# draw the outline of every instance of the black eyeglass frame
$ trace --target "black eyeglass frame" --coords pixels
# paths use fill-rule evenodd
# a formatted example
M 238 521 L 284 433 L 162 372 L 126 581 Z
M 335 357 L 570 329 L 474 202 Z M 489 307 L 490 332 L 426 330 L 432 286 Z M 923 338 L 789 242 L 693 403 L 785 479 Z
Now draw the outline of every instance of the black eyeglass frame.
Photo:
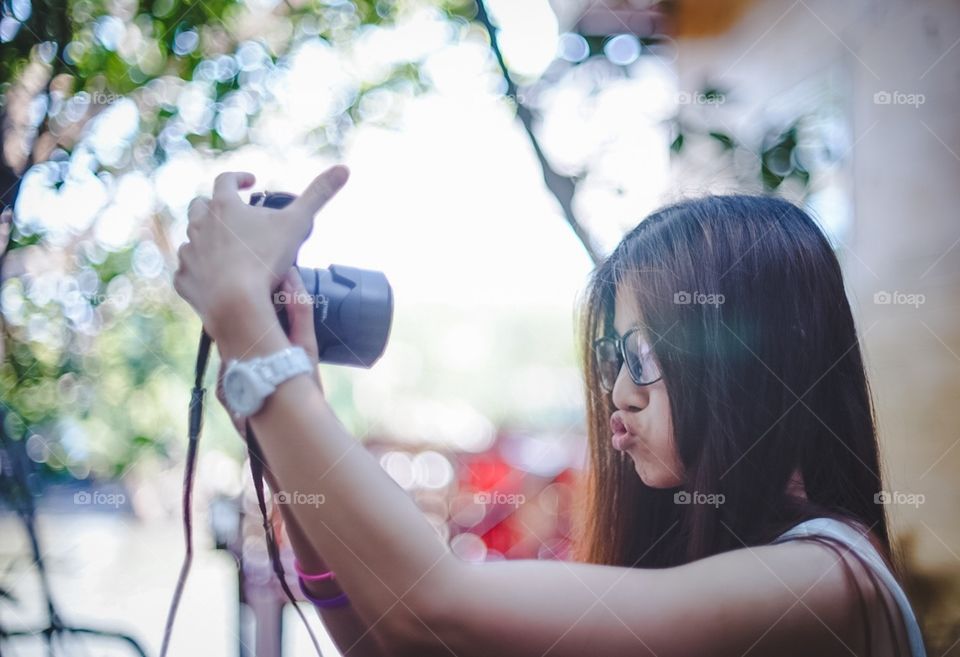
M 642 368 L 639 376 L 635 373 L 630 365 L 631 361 L 626 357 L 625 344 L 632 335 L 643 330 L 642 327 L 636 327 L 629 330 L 622 336 L 617 337 L 611 336 L 604 336 L 597 339 L 592 342 L 593 352 L 599 368 L 602 362 L 598 352 L 599 348 L 602 344 L 614 344 L 619 361 L 617 369 L 617 376 L 626 362 L 628 372 L 633 383 L 638 386 L 645 386 L 650 385 L 659 381 L 663 378 L 662 371 L 657 378 L 650 381 L 641 381 Z M 604 384 L 602 374 L 600 377 L 600 385 L 607 393 L 612 392 L 613 385 L 608 389 Z M 639 357 L 638 362 L 643 359 Z

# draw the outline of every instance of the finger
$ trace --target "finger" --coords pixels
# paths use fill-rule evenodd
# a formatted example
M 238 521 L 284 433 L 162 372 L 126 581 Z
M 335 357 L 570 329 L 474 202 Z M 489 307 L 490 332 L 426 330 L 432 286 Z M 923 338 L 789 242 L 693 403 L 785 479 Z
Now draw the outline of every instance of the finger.
M 187 275 L 183 270 L 178 270 L 173 277 L 173 287 L 177 294 L 192 307 L 195 309 L 194 303 L 195 295 L 192 284 Z
M 290 323 L 290 339 L 294 344 L 302 346 L 312 360 L 316 360 L 318 355 L 318 347 L 315 332 L 314 307 L 313 298 L 307 291 L 297 269 L 293 267 L 289 270 L 283 282 L 283 286 L 288 296 L 290 302 L 287 308 L 288 319 Z
M 213 197 L 222 200 L 231 200 L 238 199 L 239 190 L 252 186 L 255 181 L 255 177 L 252 173 L 246 172 L 223 172 L 217 176 L 214 183 L 213 192 Z
M 295 300 L 288 316 L 291 321 L 291 341 L 303 347 L 311 361 L 315 363 L 319 360 L 319 351 L 315 328 L 315 321 L 316 301 L 312 293 L 308 293 L 303 283 L 302 278 L 297 268 L 293 267 L 288 272 L 285 282 L 289 289 L 290 296 Z M 322 394 L 324 394 L 324 389 L 319 374 L 319 369 L 314 365 L 312 375 Z
M 196 247 L 194 243 L 188 240 L 181 243 L 177 251 L 177 269 L 174 273 L 184 275 L 190 270 L 190 265 L 193 261 L 194 252 Z
M 342 165 L 335 165 L 322 173 L 311 182 L 303 193 L 294 200 L 290 207 L 305 213 L 312 219 L 317 212 L 343 187 L 349 176 L 349 169 Z
M 188 219 L 192 221 L 201 216 L 207 212 L 209 199 L 203 196 L 198 196 L 193 198 L 188 206 L 187 213 Z

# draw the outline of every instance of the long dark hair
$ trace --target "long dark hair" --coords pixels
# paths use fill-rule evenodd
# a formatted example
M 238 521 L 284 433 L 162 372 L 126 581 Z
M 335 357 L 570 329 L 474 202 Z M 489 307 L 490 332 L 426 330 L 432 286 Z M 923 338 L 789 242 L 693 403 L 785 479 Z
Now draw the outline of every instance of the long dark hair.
M 581 306 L 579 339 L 585 383 L 589 446 L 583 521 L 575 555 L 586 562 L 652 568 L 668 567 L 737 548 L 768 543 L 785 530 L 806 519 L 825 516 L 858 522 L 876 536 L 875 546 L 896 574 L 884 506 L 875 502 L 882 487 L 874 413 L 855 326 L 836 255 L 818 225 L 799 207 L 775 197 L 728 195 L 687 200 L 661 209 L 638 224 L 594 270 Z M 674 497 L 680 489 L 654 489 L 641 482 L 630 457 L 612 449 L 607 422 L 614 409 L 610 395 L 602 390 L 591 345 L 595 338 L 612 333 L 616 292 L 622 287 L 636 299 L 669 395 L 676 447 L 686 474 L 682 489 L 704 495 L 722 494 L 723 504 L 676 504 Z M 793 471 L 801 472 L 807 500 L 785 493 Z

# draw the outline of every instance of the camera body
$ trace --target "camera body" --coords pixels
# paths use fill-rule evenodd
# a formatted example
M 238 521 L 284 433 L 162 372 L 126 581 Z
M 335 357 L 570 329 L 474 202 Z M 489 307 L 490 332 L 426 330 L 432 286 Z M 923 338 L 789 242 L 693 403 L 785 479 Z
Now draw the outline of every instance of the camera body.
M 370 368 L 382 356 L 389 338 L 393 313 L 393 293 L 387 277 L 381 272 L 334 264 L 326 268 L 316 269 L 297 266 L 306 291 L 307 299 L 313 305 L 319 362 Z M 278 209 L 283 208 L 295 199 L 294 194 L 258 192 L 251 195 L 250 205 Z M 273 300 L 279 308 L 278 315 L 285 332 L 289 328 L 284 305 L 299 300 L 290 298 L 286 292 L 276 291 Z

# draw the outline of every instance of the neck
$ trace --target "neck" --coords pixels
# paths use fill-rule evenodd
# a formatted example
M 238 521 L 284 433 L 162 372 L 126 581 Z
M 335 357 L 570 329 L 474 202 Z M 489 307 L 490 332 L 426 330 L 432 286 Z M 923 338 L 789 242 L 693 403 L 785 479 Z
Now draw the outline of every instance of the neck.
M 803 499 L 807 499 L 805 488 L 802 475 L 799 469 L 795 469 L 787 485 L 787 493 L 793 496 Z

